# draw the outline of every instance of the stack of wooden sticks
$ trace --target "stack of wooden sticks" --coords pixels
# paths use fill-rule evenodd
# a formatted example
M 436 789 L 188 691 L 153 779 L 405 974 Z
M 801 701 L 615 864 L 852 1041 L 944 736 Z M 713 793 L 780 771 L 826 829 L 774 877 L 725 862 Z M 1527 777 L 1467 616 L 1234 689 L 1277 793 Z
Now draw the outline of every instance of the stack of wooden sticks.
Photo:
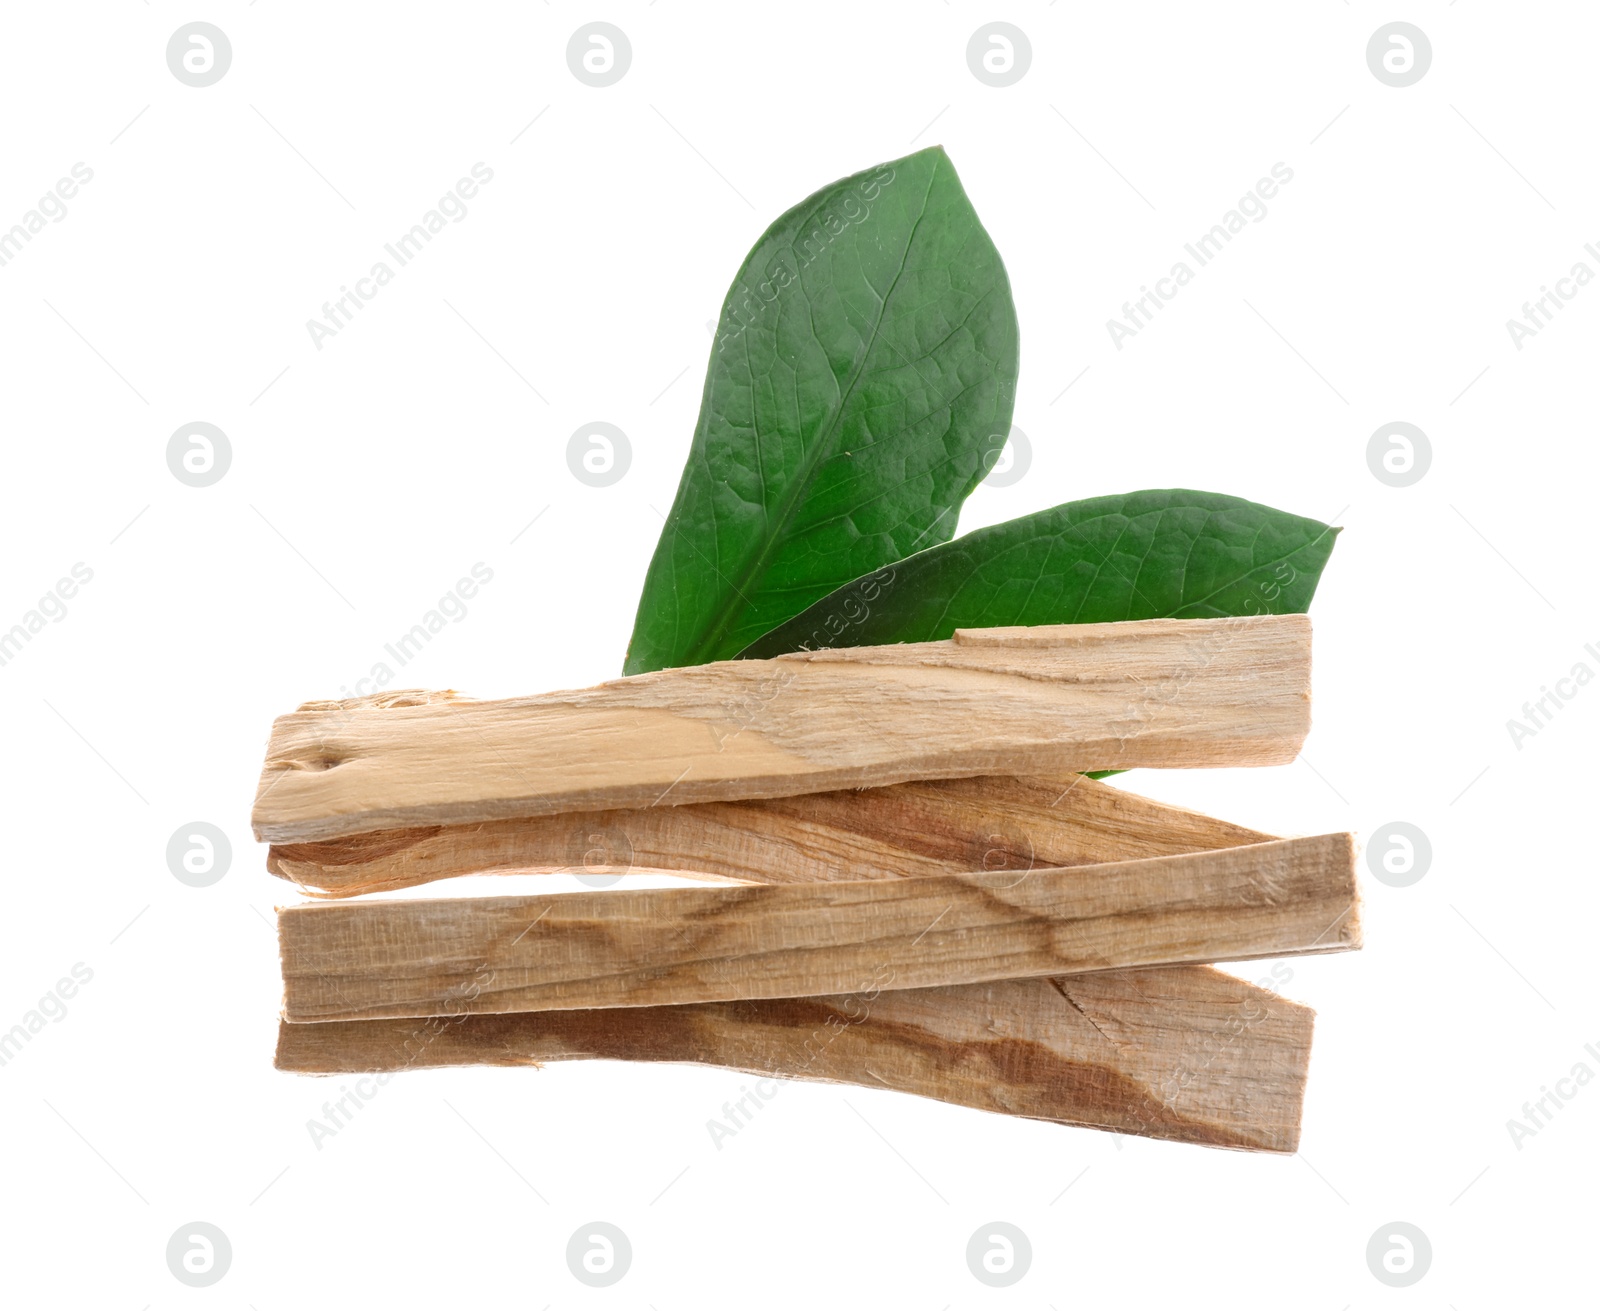
M 283 1069 L 323 1074 L 591 1058 L 705 1063 L 758 1074 L 886 1087 L 1007 1114 L 1235 1148 L 1296 1150 L 1313 1012 L 1210 967 L 1209 963 L 1354 949 L 1361 944 L 1350 834 L 1283 839 L 1140 798 L 1082 773 L 1133 767 L 1265 766 L 1293 761 L 1309 726 L 1310 621 L 1299 615 L 958 631 L 951 641 L 834 650 L 662 671 L 575 691 L 493 702 L 413 692 L 307 705 L 275 722 L 252 818 L 273 872 L 318 899 L 278 912 L 285 999 L 276 1063 Z M 525 872 L 677 873 L 698 883 L 530 896 L 332 901 L 464 874 Z

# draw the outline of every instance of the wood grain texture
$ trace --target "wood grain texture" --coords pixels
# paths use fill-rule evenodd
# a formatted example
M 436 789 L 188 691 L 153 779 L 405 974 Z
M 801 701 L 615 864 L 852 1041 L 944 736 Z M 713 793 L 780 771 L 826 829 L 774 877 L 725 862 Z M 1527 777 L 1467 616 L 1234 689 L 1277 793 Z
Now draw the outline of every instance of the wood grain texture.
M 756 801 L 707 803 L 384 831 L 318 843 L 275 845 L 269 851 L 268 868 L 309 895 L 341 897 L 409 887 L 459 875 L 532 871 L 610 873 L 660 870 L 761 883 L 834 881 L 1070 866 L 1229 847 L 1271 840 L 1271 835 L 1138 796 L 1113 785 L 1073 775 L 1064 777 L 985 777 L 921 782 Z
M 438 1015 L 455 1003 L 474 1013 L 674 1004 L 937 986 L 1100 970 L 1348 950 L 1360 944 L 1352 840 L 1350 834 L 1330 834 L 1189 854 L 1051 870 L 977 872 L 910 879 L 776 885 L 701 886 L 489 898 L 425 899 L 299 905 L 278 912 L 287 1019 L 293 1022 Z
M 1297 1148 L 1313 1021 L 1313 1011 L 1213 969 L 1182 967 L 822 997 L 673 1006 L 280 1025 L 277 1068 L 307 1073 L 351 1075 L 459 1065 L 512 1066 L 590 1058 L 711 1065 L 769 1077 L 885 1087 L 987 1111 L 1220 1147 L 1292 1153 Z M 760 1112 L 747 1101 L 744 1120 L 728 1124 L 720 1108 L 707 1107 L 708 1117 L 736 1131 Z M 757 1085 L 753 1096 L 771 1098 L 779 1085 Z
M 963 631 L 949 641 L 832 650 L 659 671 L 584 690 L 497 701 L 393 695 L 355 703 L 315 703 L 276 720 L 252 815 L 257 838 L 272 842 L 306 842 L 399 827 L 486 822 L 524 816 L 766 798 L 923 779 L 1059 772 L 1138 766 L 1194 767 L 1278 764 L 1293 760 L 1309 727 L 1309 621 L 1304 614 Z

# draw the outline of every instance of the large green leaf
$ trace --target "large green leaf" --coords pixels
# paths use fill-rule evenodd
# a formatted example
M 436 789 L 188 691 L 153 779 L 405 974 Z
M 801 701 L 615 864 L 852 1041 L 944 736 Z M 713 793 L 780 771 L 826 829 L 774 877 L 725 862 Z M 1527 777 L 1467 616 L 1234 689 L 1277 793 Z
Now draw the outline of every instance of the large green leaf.
M 858 578 L 748 646 L 740 655 L 759 658 L 799 650 L 945 639 L 958 628 L 1301 612 L 1307 609 L 1339 529 L 1225 494 L 1162 489 L 1102 497 L 1066 504 L 965 535 Z
M 1006 272 L 942 148 L 933 148 L 843 179 L 813 195 L 777 220 L 757 242 L 733 282 L 723 309 L 686 470 L 647 575 L 625 667 L 627 674 L 728 658 L 841 583 L 951 537 L 960 505 L 986 471 L 1009 431 L 1017 363 L 1017 325 Z

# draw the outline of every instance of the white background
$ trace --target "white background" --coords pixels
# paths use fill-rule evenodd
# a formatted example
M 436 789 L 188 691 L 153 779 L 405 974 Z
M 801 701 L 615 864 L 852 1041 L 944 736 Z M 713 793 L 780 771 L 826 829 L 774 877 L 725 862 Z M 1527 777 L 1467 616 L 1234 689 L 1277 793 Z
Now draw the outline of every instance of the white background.
M 1590 6 L 932 4 L 321 5 L 7 5 L 0 49 L 0 227 L 9 227 L 80 160 L 95 177 L 0 273 L 6 467 L 0 629 L 17 621 L 79 560 L 95 577 L 0 674 L 8 853 L 0 969 L 0 1030 L 16 1022 L 78 961 L 94 978 L 1 1073 L 5 1301 L 94 1307 L 485 1306 L 983 1306 L 1494 1307 L 1592 1299 L 1593 1179 L 1600 1087 L 1589 1085 L 1519 1151 L 1505 1123 L 1600 1044 L 1594 953 L 1594 685 L 1518 750 L 1505 724 L 1596 644 L 1593 374 L 1600 289 L 1587 288 L 1519 352 L 1504 326 L 1600 239 L 1594 143 L 1597 18 Z M 1220 490 L 1346 525 L 1316 600 L 1316 725 L 1301 763 L 1277 770 L 1130 775 L 1126 786 L 1281 834 L 1413 822 L 1432 838 L 1432 868 L 1408 889 L 1365 879 L 1366 951 L 1296 962 L 1287 992 L 1319 1012 L 1300 1158 L 1237 1154 L 1012 1120 L 879 1091 L 792 1084 L 718 1151 L 705 1126 L 748 1080 L 715 1070 L 594 1064 L 406 1074 L 318 1150 L 305 1127 L 339 1085 L 270 1069 L 280 989 L 271 912 L 291 891 L 267 875 L 247 817 L 271 717 L 354 685 L 475 561 L 495 578 L 397 682 L 492 696 L 584 685 L 618 672 L 643 574 L 687 451 L 714 318 L 731 275 L 765 224 L 825 181 L 943 142 L 1010 269 L 1024 340 L 1016 419 L 1034 446 L 1025 478 L 972 496 L 962 530 L 1070 499 L 1153 486 Z M 1104 325 L 1280 160 L 1295 180 L 1141 335 L 1116 350 Z M 453 224 L 319 352 L 304 326 L 479 160 L 495 175 Z M 997 1218 L 1022 1227 L 1035 1253 L 1025 1280 L 997 1292 L 967 1273 L 968 1235 Z M 594 1218 L 622 1226 L 634 1249 L 624 1281 L 595 1291 L 567 1273 L 567 1237 Z M 234 1263 L 213 1289 L 186 1289 L 166 1269 L 168 1236 L 198 1218 L 227 1232 Z M 196 818 L 226 830 L 234 863 L 215 887 L 184 887 L 166 868 L 169 835 Z M 1434 1247 L 1427 1277 L 1395 1291 L 1367 1271 L 1368 1236 L 1394 1219 L 1420 1225 Z M 628 433 L 633 466 L 612 488 L 583 487 L 566 468 L 567 437 L 593 419 Z M 1397 18 L 1429 33 L 1433 66 L 1407 89 L 1380 84 L 1364 58 L 1371 32 Z M 633 65 L 614 87 L 582 86 L 566 67 L 568 36 L 598 18 L 627 32 Z M 164 59 L 169 35 L 195 18 L 227 31 L 233 65 L 213 87 L 183 86 Z M 967 69 L 968 37 L 996 18 L 1029 34 L 1033 65 L 1014 87 L 985 87 Z M 1367 438 L 1395 419 L 1429 434 L 1434 463 L 1416 486 L 1388 488 L 1367 469 Z M 165 464 L 170 434 L 197 419 L 226 431 L 233 464 L 214 487 L 183 486 Z

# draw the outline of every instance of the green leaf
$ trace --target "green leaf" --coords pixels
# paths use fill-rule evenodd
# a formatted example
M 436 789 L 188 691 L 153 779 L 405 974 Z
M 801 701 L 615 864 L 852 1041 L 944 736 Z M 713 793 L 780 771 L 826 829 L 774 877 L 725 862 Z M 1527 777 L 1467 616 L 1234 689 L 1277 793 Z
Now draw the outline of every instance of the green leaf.
M 935 147 L 843 179 L 813 195 L 775 221 L 745 259 L 724 304 L 686 470 L 644 583 L 625 674 L 728 658 L 842 583 L 952 536 L 958 511 L 1009 433 L 1018 351 L 1015 313 L 1005 270 L 943 150 Z
M 1302 612 L 1308 607 L 1339 529 L 1221 493 L 1157 489 L 1066 504 L 965 535 L 858 578 L 753 643 L 740 653 L 743 657 L 764 657 L 799 650 L 946 639 L 958 628 Z

